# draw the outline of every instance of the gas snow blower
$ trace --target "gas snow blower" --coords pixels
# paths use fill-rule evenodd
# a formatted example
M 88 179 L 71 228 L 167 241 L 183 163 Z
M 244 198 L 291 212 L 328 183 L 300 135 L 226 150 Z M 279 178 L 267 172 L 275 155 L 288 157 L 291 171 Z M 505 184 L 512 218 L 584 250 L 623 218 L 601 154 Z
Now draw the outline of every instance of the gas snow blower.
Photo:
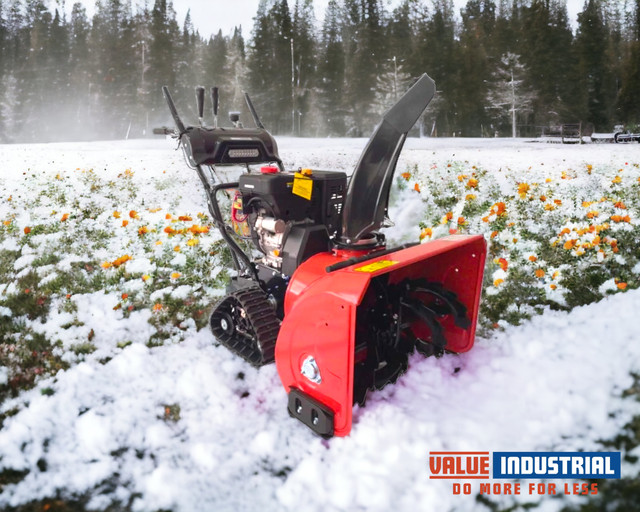
M 256 128 L 243 128 L 237 112 L 229 113 L 233 127 L 218 127 L 218 88 L 211 88 L 214 127 L 204 127 L 203 117 L 205 89 L 195 89 L 200 126 L 184 126 L 166 86 L 162 89 L 176 126 L 175 137 L 179 139 L 189 165 L 196 170 L 204 186 L 212 219 L 229 248 L 236 271 L 227 286 L 227 294 L 212 311 L 209 324 L 217 341 L 256 367 L 274 362 L 288 395 L 288 412 L 322 437 L 347 436 L 351 429 L 353 404 L 364 405 L 367 393 L 395 382 L 408 366 L 409 355 L 416 351 L 425 356 L 468 351 L 473 346 L 486 250 L 483 236 L 453 235 L 433 241 L 387 248 L 380 229 L 389 225 L 387 217 L 389 194 L 398 158 L 407 135 L 436 92 L 434 83 L 425 73 L 383 117 L 364 150 L 349 180 L 345 173 L 310 169 L 286 171 L 278 154 L 276 142 L 262 124 L 248 95 L 244 96 Z M 246 166 L 236 183 L 220 183 L 216 178 L 216 167 L 230 165 Z M 232 197 L 230 220 L 223 218 L 218 198 L 222 191 Z M 255 258 L 240 247 L 248 241 Z

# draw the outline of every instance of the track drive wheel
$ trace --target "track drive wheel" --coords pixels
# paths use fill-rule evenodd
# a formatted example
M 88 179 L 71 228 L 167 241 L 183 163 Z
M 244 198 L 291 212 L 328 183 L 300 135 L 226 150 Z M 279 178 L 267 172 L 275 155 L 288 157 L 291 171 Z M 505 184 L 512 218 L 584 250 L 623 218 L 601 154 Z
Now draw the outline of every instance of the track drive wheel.
M 280 326 L 280 322 L 276 316 L 273 306 L 262 289 L 257 286 L 237 290 L 223 299 L 214 309 L 210 317 L 210 326 L 214 335 L 220 343 L 236 354 L 242 357 L 254 367 L 258 367 L 273 362 L 275 345 Z

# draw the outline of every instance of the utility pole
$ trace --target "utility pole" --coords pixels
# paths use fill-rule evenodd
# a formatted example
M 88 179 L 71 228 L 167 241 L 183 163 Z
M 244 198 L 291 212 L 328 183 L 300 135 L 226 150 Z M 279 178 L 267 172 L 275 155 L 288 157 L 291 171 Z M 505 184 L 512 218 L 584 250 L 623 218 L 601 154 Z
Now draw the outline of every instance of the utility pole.
M 292 109 L 291 113 L 292 117 L 292 135 L 295 135 L 295 78 L 294 55 L 294 39 L 292 38 L 290 39 L 291 55 L 291 83 L 292 105 Z
M 511 69 L 511 78 L 512 100 L 512 138 L 516 138 L 516 105 L 515 86 L 513 73 L 513 69 Z

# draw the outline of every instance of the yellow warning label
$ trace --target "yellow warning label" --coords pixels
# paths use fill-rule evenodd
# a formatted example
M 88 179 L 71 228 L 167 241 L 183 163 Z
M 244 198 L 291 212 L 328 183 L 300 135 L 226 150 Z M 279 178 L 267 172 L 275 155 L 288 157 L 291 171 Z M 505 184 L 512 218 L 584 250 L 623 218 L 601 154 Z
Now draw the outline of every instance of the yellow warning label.
M 398 263 L 398 261 L 386 260 L 375 262 L 353 269 L 356 271 L 361 272 L 372 273 L 377 271 L 394 265 Z
M 312 190 L 313 186 L 313 179 L 304 176 L 296 171 L 294 178 L 292 193 L 311 201 Z

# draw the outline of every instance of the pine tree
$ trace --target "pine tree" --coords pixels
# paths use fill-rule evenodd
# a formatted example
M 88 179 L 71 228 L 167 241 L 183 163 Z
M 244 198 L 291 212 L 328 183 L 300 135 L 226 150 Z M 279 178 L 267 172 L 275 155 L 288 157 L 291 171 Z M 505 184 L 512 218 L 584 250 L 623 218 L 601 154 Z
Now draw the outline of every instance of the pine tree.
M 636 0 L 635 14 L 635 18 L 631 24 L 630 34 L 632 38 L 629 44 L 629 51 L 628 56 L 623 65 L 623 78 L 617 101 L 618 110 L 617 111 L 621 121 L 628 123 L 635 132 L 640 131 L 640 35 L 640 0 Z
M 322 30 L 322 48 L 318 65 L 318 74 L 319 78 L 317 82 L 321 116 L 323 121 L 323 128 L 332 136 L 343 135 L 345 131 L 345 114 L 343 104 L 344 100 L 345 62 L 345 51 L 342 38 L 340 23 L 341 10 L 336 0 L 329 0 L 325 14 Z
M 603 21 L 601 4 L 599 0 L 588 0 L 584 11 L 578 15 L 578 29 L 576 37 L 576 50 L 578 57 L 578 68 L 583 86 L 583 92 L 581 109 L 584 120 L 593 124 L 598 131 L 606 131 L 610 124 L 608 110 L 610 103 L 615 96 L 610 89 L 611 75 L 606 62 L 607 38 L 607 29 Z
M 262 114 L 263 121 L 274 133 L 292 132 L 292 92 L 293 88 L 292 77 L 291 52 L 292 22 L 287 1 L 283 0 L 261 0 L 253 29 L 253 38 L 248 59 L 248 75 L 249 87 L 253 99 Z
M 312 0 L 296 0 L 293 19 L 292 36 L 294 40 L 294 69 L 296 124 L 294 132 L 299 135 L 311 128 L 309 113 L 312 107 L 313 92 L 316 78 L 315 67 L 315 60 L 316 42 L 314 37 L 315 19 Z

